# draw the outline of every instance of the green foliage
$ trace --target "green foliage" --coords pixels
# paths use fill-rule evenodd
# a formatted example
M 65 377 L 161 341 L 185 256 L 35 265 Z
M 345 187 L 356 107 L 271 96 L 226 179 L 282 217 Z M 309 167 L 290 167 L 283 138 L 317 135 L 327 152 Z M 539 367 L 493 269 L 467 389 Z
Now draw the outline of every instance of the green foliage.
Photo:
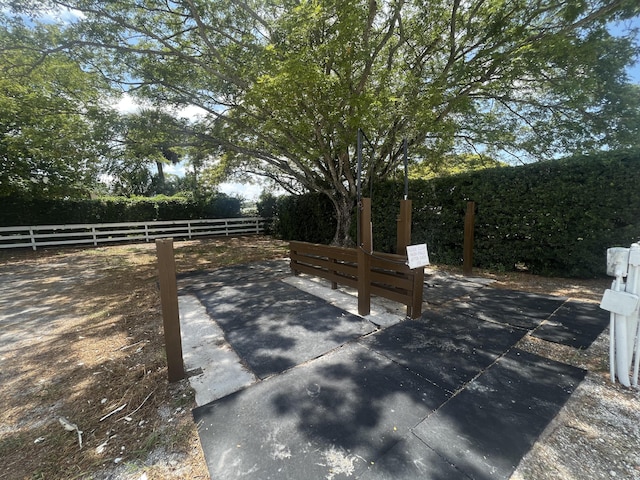
M 216 194 L 198 201 L 183 197 L 167 197 L 163 196 L 126 198 L 122 197 L 106 197 L 98 199 L 48 199 L 14 196 L 0 197 L 0 203 L 3 207 L 0 211 L 0 226 L 70 224 L 180 220 L 206 218 L 235 218 L 241 216 L 241 200 L 224 194 Z
M 238 198 L 229 196 L 223 193 L 214 193 L 200 202 L 203 208 L 203 212 L 202 215 L 207 218 L 226 218 L 241 217 L 241 210 L 242 200 Z
M 278 197 L 269 192 L 263 191 L 260 195 L 257 203 L 257 207 L 258 215 L 264 218 L 274 218 L 277 214 L 277 203 Z
M 256 205 L 258 217 L 259 216 L 266 219 L 265 228 L 265 232 L 268 234 L 272 234 L 275 232 L 274 227 L 274 222 L 278 212 L 278 197 L 267 191 L 262 191 Z
M 177 164 L 182 158 L 185 149 L 180 146 L 187 141 L 182 133 L 183 122 L 160 110 L 147 108 L 137 112 L 119 116 L 114 114 L 105 127 L 109 129 L 111 139 L 108 159 L 105 163 L 105 170 L 111 177 L 111 189 L 115 195 L 126 196 L 164 194 L 176 193 L 176 189 L 180 187 L 179 183 L 164 174 L 164 164 Z M 152 174 L 151 168 L 158 171 L 156 175 Z
M 53 42 L 57 34 L 53 26 L 42 30 L 37 41 L 25 27 L 18 24 L 10 28 L 0 24 L 0 196 L 17 195 L 43 198 L 86 197 L 96 183 L 101 160 L 100 139 L 95 127 L 101 116 L 100 93 L 106 91 L 106 86 L 99 76 L 87 72 L 62 52 L 39 58 L 35 44 L 41 41 Z M 14 50 L 18 42 L 24 47 L 20 50 Z
M 333 214 L 333 207 L 325 195 L 311 193 L 297 196 L 282 196 L 277 199 L 277 214 L 274 220 L 274 230 L 280 238 L 287 240 L 302 240 L 314 243 L 330 243 L 335 230 L 335 218 Z
M 454 175 L 461 173 L 503 166 L 508 165 L 486 155 L 474 154 L 456 154 L 454 155 L 445 155 L 438 159 L 431 162 L 420 162 L 409 166 L 409 178 L 416 179 L 428 179 L 438 177 Z
M 428 163 L 446 153 L 483 149 L 496 159 L 501 151 L 537 160 L 570 153 L 638 146 L 639 97 L 623 73 L 639 50 L 632 33 L 620 38 L 608 34 L 607 23 L 639 15 L 638 0 L 584 0 L 571 2 L 514 0 L 425 1 L 315 0 L 288 3 L 281 0 L 158 2 L 88 0 L 74 3 L 75 19 L 63 25 L 59 45 L 155 105 L 198 106 L 210 114 L 192 126 L 201 145 L 209 152 L 221 153 L 222 162 L 214 165 L 216 172 L 235 172 L 241 169 L 271 178 L 288 191 L 310 191 L 332 196 L 337 226 L 334 243 L 347 240 L 351 216 L 346 214 L 356 199 L 355 150 L 356 130 L 363 127 L 374 147 L 364 155 L 364 182 L 393 176 L 403 157 L 397 152 L 402 138 L 408 138 L 412 157 Z M 36 18 L 70 6 L 65 0 L 8 2 L 13 10 Z
M 193 208 L 197 207 L 197 203 L 190 199 L 185 197 L 176 196 L 170 197 L 160 195 L 155 197 L 151 197 L 151 200 L 156 204 L 158 219 L 169 220 L 176 220 L 195 219 L 200 217 L 199 208 Z
M 409 197 L 412 201 L 412 243 L 427 242 L 432 262 L 457 265 L 462 263 L 464 218 L 468 200 L 476 202 L 474 266 L 507 271 L 525 268 L 531 273 L 570 277 L 592 277 L 605 275 L 606 249 L 613 246 L 627 246 L 640 240 L 640 191 L 637 180 L 640 176 L 640 150 L 602 153 L 510 168 L 497 168 L 426 180 L 411 180 Z M 404 188 L 401 182 L 385 181 L 374 184 L 372 207 L 374 246 L 376 250 L 393 252 L 396 240 L 396 221 Z M 280 217 L 305 219 L 305 223 L 320 220 L 332 211 L 329 204 L 322 213 L 317 202 L 310 210 L 301 210 L 305 203 L 296 198 L 295 211 L 279 212 Z M 289 226 L 289 238 L 311 241 L 301 232 Z M 279 209 L 292 207 L 282 199 L 278 205 Z

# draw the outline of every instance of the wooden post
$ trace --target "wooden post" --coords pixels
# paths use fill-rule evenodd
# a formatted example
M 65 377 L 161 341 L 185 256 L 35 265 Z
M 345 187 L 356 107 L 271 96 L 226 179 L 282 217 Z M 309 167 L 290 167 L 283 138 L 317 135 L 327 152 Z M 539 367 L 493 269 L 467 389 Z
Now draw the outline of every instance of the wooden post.
M 400 200 L 400 213 L 397 222 L 397 239 L 396 254 L 406 256 L 406 247 L 411 244 L 411 232 L 412 210 L 412 204 L 411 200 Z
M 467 208 L 465 216 L 464 231 L 463 263 L 463 274 L 466 276 L 471 276 L 473 267 L 474 230 L 475 216 L 475 202 L 469 201 L 467 204 Z
M 297 271 L 295 267 L 296 261 L 295 263 L 294 257 L 294 253 L 297 253 L 294 249 L 293 243 L 290 242 L 289 250 L 290 252 L 290 267 L 291 271 L 295 277 L 301 273 Z
M 183 362 L 177 289 L 175 261 L 173 247 L 173 238 L 167 239 L 157 239 L 156 244 L 158 264 L 163 323 L 169 382 L 174 382 L 182 379 L 186 376 Z
M 420 267 L 414 271 L 412 290 L 412 296 L 411 305 L 407 305 L 407 316 L 413 319 L 419 318 L 422 313 L 423 292 L 424 286 L 424 267 Z
M 361 316 L 370 314 L 371 278 L 371 259 L 370 255 L 372 251 L 371 198 L 361 198 L 360 227 L 361 236 L 360 243 L 357 247 L 358 271 L 358 312 Z
M 337 275 L 337 271 L 333 268 L 329 268 L 329 274 L 333 277 Z M 336 281 L 331 281 L 331 289 L 335 290 L 339 287 Z M 329 263 L 333 265 L 337 263 L 337 260 L 334 258 L 329 258 Z

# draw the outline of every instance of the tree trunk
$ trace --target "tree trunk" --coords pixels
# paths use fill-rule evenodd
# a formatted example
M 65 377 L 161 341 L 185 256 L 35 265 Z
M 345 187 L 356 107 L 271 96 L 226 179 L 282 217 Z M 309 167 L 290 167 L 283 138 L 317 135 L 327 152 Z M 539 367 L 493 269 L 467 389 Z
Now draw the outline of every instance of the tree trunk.
M 157 161 L 156 164 L 157 166 L 159 183 L 161 187 L 164 187 L 165 183 L 165 179 L 162 162 Z
M 330 197 L 335 209 L 336 217 L 336 231 L 332 243 L 333 245 L 344 246 L 353 246 L 354 241 L 351 237 L 350 233 L 352 218 L 354 211 L 355 199 L 350 196 L 340 196 L 336 197 Z

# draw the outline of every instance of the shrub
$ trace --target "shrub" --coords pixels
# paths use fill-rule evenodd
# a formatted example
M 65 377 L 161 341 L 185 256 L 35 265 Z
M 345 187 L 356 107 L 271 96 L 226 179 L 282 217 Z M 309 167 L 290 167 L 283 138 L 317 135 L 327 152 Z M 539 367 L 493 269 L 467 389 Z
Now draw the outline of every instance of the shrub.
M 627 246 L 640 240 L 640 151 L 607 152 L 509 168 L 497 168 L 432 179 L 411 181 L 409 197 L 412 201 L 412 243 L 427 243 L 433 263 L 462 264 L 464 217 L 468 200 L 476 202 L 474 266 L 508 271 L 523 267 L 532 273 L 571 277 L 592 277 L 605 275 L 606 248 L 613 246 Z M 280 198 L 277 205 L 277 231 L 283 238 L 326 243 L 331 241 L 335 224 L 332 205 L 325 196 L 310 195 Z M 373 241 L 375 250 L 394 252 L 396 240 L 396 221 L 403 192 L 402 181 L 382 181 L 374 184 L 372 201 Z
M 295 196 L 283 196 L 278 198 L 276 203 L 277 209 L 277 215 L 274 222 L 274 229 L 278 236 L 286 240 L 300 240 L 315 243 L 323 243 L 328 244 L 332 240 L 336 226 L 336 222 L 332 204 L 327 196 L 317 193 Z
M 17 197 L 13 196 L 0 198 L 0 226 L 62 224 L 78 224 L 172 220 L 207 218 L 228 218 L 241 216 L 241 203 L 240 199 L 222 194 L 217 194 L 200 201 L 178 196 L 138 197 L 131 198 L 119 197 L 104 197 L 90 200 L 84 199 L 44 199 Z

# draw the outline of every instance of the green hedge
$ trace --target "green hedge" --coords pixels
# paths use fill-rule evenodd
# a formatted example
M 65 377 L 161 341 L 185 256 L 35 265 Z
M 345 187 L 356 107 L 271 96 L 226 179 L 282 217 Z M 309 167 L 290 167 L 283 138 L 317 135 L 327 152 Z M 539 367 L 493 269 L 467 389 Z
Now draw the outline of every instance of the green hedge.
M 92 223 L 132 222 L 213 218 L 232 218 L 241 216 L 241 200 L 224 194 L 217 194 L 205 200 L 196 201 L 183 197 L 167 197 L 163 196 L 144 198 L 109 197 L 98 199 L 40 199 L 16 197 L 0 197 L 0 226 L 31 225 L 81 224 Z
M 414 240 L 426 237 L 435 256 L 445 263 L 461 263 L 464 213 L 468 199 L 477 203 L 474 251 L 474 264 L 480 267 L 510 270 L 520 267 L 537 274 L 576 277 L 591 277 L 605 275 L 606 248 L 618 245 L 627 246 L 640 239 L 640 190 L 637 185 L 640 174 L 640 152 L 618 152 L 533 164 L 515 168 L 499 168 L 436 180 L 416 190 L 414 201 Z
M 277 214 L 272 226 L 273 231 L 282 238 L 289 240 L 297 239 L 309 242 L 329 244 L 333 238 L 336 226 L 335 215 L 332 204 L 326 195 L 314 193 L 297 196 L 284 196 L 277 199 L 275 208 Z M 261 203 L 258 203 L 258 211 L 266 212 Z
M 605 275 L 606 248 L 613 246 L 627 246 L 640 240 L 640 152 L 610 152 L 514 167 L 495 168 L 425 181 L 411 181 L 409 197 L 413 205 L 412 243 L 427 242 L 433 263 L 461 265 L 465 213 L 467 201 L 474 200 L 477 206 L 475 227 L 474 266 L 507 271 L 522 268 L 537 274 L 572 277 L 593 277 Z M 303 209 L 307 201 L 298 196 L 293 200 L 279 202 L 278 216 L 286 219 L 287 229 L 277 231 L 283 238 L 328 243 L 333 234 L 324 235 L 321 241 L 315 224 L 321 225 L 320 230 L 328 230 L 327 221 L 333 214 L 330 203 L 325 201 L 320 212 L 320 202 L 311 201 L 308 209 Z M 394 251 L 396 238 L 396 221 L 403 192 L 402 182 L 377 182 L 373 189 L 372 212 L 374 227 L 374 246 L 378 251 Z M 303 219 L 304 227 L 289 226 L 297 219 Z M 314 235 L 305 236 L 310 230 Z

